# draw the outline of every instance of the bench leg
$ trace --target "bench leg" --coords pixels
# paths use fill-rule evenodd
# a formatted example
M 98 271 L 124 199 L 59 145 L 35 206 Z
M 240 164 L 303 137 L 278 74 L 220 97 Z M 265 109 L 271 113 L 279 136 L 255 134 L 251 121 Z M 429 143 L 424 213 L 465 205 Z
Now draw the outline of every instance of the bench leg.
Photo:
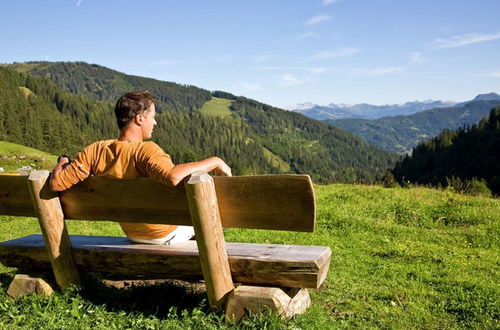
M 228 298 L 226 308 L 226 320 L 238 322 L 248 313 L 260 313 L 269 310 L 279 313 L 283 319 L 287 319 L 299 314 L 304 313 L 311 303 L 308 291 L 304 288 L 300 289 L 296 288 L 284 289 L 269 287 L 263 287 L 242 285 L 234 289 Z
M 30 275 L 24 274 L 17 274 L 9 286 L 7 290 L 7 295 L 8 299 L 13 300 L 17 299 L 25 295 L 30 294 L 40 294 L 44 296 L 50 296 L 54 291 L 52 287 L 49 283 L 52 281 L 48 280 L 49 276 L 48 274 L 34 274 Z

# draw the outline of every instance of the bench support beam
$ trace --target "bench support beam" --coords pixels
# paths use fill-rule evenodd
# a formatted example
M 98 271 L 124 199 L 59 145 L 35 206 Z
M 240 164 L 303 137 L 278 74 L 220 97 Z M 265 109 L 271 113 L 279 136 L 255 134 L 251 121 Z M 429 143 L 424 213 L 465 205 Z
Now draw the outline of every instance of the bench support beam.
M 46 296 L 52 295 L 54 291 L 51 285 L 51 281 L 48 280 L 49 274 L 38 274 L 17 274 L 9 286 L 7 290 L 7 295 L 8 299 L 13 300 L 17 299 L 28 294 L 38 294 Z
M 37 215 L 44 238 L 45 244 L 53 270 L 56 282 L 61 287 L 67 287 L 71 285 L 80 285 L 81 283 L 78 271 L 71 253 L 71 245 L 64 219 L 64 215 L 61 206 L 58 195 L 50 190 L 48 179 L 50 174 L 48 171 L 32 171 L 28 179 L 28 185 L 34 208 Z
M 304 313 L 311 303 L 310 297 L 307 289 L 303 288 L 288 288 L 284 289 L 272 287 L 249 286 L 241 285 L 234 290 L 230 295 L 227 302 L 226 314 L 226 320 L 232 322 L 239 322 L 246 314 L 255 314 L 264 312 L 268 310 L 278 313 L 283 319 L 288 319 L 298 314 Z
M 192 221 L 195 232 L 198 247 L 201 266 L 206 286 L 209 303 L 212 308 L 222 308 L 226 301 L 227 295 L 234 289 L 221 222 L 217 200 L 214 182 L 211 176 L 203 172 L 194 172 L 185 185 L 186 192 Z

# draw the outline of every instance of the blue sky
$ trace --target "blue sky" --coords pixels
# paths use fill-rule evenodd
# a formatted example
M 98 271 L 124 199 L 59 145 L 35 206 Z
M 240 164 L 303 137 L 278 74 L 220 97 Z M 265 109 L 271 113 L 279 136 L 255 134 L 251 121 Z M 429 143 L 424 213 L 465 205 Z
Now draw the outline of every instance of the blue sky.
M 108 1 L 86 0 L 48 1 L 0 1 L 0 62 L 7 63 L 34 60 L 65 61 L 83 61 L 100 64 L 122 72 L 185 84 L 190 84 L 211 90 L 222 90 L 249 97 L 273 105 L 282 107 L 308 101 L 319 104 L 338 103 L 357 103 L 388 104 L 430 99 L 462 101 L 481 93 L 500 92 L 500 0 L 418 0 L 318 0 L 160 1 Z

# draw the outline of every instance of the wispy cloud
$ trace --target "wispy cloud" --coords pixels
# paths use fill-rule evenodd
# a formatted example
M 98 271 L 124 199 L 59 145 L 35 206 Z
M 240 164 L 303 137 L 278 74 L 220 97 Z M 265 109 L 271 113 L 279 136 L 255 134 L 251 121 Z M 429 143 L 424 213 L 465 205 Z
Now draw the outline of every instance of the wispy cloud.
M 369 68 L 371 69 L 363 68 L 354 68 L 352 71 L 353 74 L 356 74 L 368 76 L 379 76 L 396 73 L 400 73 L 407 69 L 403 66 L 396 66 L 394 67 L 389 67 Z
M 302 39 L 315 38 L 319 37 L 317 36 L 319 35 L 311 31 L 309 31 L 307 32 L 293 36 L 290 38 L 297 39 Z
M 79 7 L 82 2 L 82 0 L 77 0 L 76 6 L 78 7 L 78 5 Z
M 313 74 L 321 74 L 330 71 L 330 68 L 322 66 L 261 66 L 256 68 L 257 70 L 266 71 L 294 71 L 307 72 Z
M 350 47 L 346 47 L 348 48 L 342 48 L 335 51 L 326 51 L 320 52 L 309 57 L 308 60 L 312 61 L 324 59 L 338 58 L 347 56 L 352 55 L 359 52 L 359 48 Z
M 418 52 L 414 52 L 409 55 L 409 58 L 411 64 L 412 64 L 425 62 L 426 60 L 425 56 L 422 53 Z
M 260 90 L 262 86 L 259 84 L 247 82 L 242 82 L 240 85 L 240 86 L 243 91 L 244 92 L 249 93 L 254 92 Z
M 469 33 L 470 34 L 459 35 L 448 38 L 438 38 L 434 40 L 431 44 L 435 47 L 441 49 L 453 48 L 458 47 L 484 42 L 500 39 L 500 33 L 489 34 L 485 34 Z
M 193 62 L 197 64 L 218 63 L 227 63 L 231 62 L 234 58 L 235 57 L 234 54 L 222 54 L 224 55 L 215 56 L 208 58 L 207 58 L 196 60 Z
M 500 72 L 494 72 L 492 73 L 491 73 L 487 76 L 495 78 L 500 78 Z
M 176 64 L 177 63 L 176 61 L 168 60 L 161 60 L 152 63 L 153 66 L 171 66 Z
M 290 73 L 287 73 L 279 77 L 280 78 L 279 85 L 284 87 L 288 87 L 298 85 L 303 83 L 309 81 L 309 79 L 301 79 L 294 75 Z
M 330 4 L 338 2 L 340 0 L 322 0 L 322 5 L 325 6 L 330 5 Z
M 253 58 L 253 62 L 256 63 L 260 64 L 261 63 L 274 59 L 278 57 L 277 55 L 263 54 L 259 54 L 261 55 L 255 55 Z
M 318 23 L 327 21 L 331 19 L 332 17 L 328 15 L 319 15 L 312 17 L 306 21 L 306 25 L 311 25 L 318 24 Z

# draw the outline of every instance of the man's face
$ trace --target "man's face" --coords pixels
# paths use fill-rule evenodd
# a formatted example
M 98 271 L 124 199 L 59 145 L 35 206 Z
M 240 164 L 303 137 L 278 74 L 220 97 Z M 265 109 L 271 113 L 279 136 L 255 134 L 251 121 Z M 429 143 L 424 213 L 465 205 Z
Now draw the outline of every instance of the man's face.
M 142 116 L 141 128 L 142 132 L 143 139 L 149 139 L 152 137 L 153 129 L 154 127 L 157 123 L 155 119 L 156 112 L 155 111 L 155 105 L 151 103 L 150 109 L 138 116 Z

